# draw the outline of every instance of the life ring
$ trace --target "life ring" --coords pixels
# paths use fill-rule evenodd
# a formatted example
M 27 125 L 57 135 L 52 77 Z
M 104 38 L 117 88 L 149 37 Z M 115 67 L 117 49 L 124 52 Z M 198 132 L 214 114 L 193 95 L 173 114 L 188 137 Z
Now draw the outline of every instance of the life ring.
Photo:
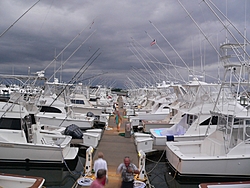
M 146 184 L 145 183 L 141 181 L 135 180 L 134 183 L 134 188 L 145 188 L 146 186 Z
M 90 186 L 92 184 L 93 180 L 92 178 L 86 177 L 81 177 L 83 178 L 79 178 L 77 181 L 77 183 L 81 186 Z

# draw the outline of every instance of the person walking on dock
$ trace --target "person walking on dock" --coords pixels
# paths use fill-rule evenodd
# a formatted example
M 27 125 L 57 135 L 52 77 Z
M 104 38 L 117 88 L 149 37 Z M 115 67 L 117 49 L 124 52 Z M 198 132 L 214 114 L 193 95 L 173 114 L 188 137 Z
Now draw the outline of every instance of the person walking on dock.
M 117 132 L 121 131 L 120 130 L 120 128 L 122 121 L 122 116 L 121 116 L 119 111 L 117 110 L 116 109 L 115 116 L 115 122 L 117 126 Z
M 134 174 L 139 174 L 140 172 L 136 166 L 135 164 L 131 163 L 130 159 L 127 155 L 124 159 L 124 162 L 119 165 L 117 169 L 117 173 L 121 174 L 122 179 L 122 183 L 121 188 L 133 188 L 134 186 Z
M 97 176 L 96 178 L 91 184 L 89 188 L 104 188 L 103 182 L 107 181 L 106 180 L 106 170 L 104 169 L 99 169 L 97 172 Z
M 98 160 L 97 158 L 94 162 L 94 164 L 93 168 L 95 173 L 95 177 L 97 177 L 97 173 L 99 169 L 105 169 L 106 171 L 106 176 L 108 175 L 108 171 L 107 164 L 106 160 L 104 160 L 104 154 L 102 152 L 98 152 Z M 105 183 L 104 184 L 105 186 Z

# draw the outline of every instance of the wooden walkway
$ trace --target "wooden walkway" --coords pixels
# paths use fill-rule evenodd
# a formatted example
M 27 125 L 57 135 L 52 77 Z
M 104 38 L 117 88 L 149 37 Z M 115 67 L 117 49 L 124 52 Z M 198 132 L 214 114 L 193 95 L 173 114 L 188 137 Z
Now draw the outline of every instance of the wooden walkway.
M 97 153 L 100 151 L 104 153 L 104 158 L 107 162 L 108 166 L 108 178 L 109 180 L 107 185 L 105 185 L 105 188 L 119 188 L 121 183 L 121 179 L 119 174 L 116 174 L 116 171 L 119 164 L 122 163 L 125 156 L 129 156 L 131 158 L 131 162 L 135 164 L 138 168 L 138 160 L 139 160 L 138 156 L 134 142 L 134 138 L 132 136 L 129 138 L 125 138 L 124 136 L 120 136 L 119 133 L 126 133 L 125 132 L 125 125 L 127 121 L 127 119 L 123 118 L 123 122 L 120 129 L 120 132 L 116 132 L 116 125 L 114 121 L 114 116 L 111 116 L 109 122 L 109 127 L 113 128 L 113 130 L 105 130 L 95 153 L 93 160 L 97 159 Z M 121 98 L 118 99 L 119 110 L 122 115 L 123 111 Z
M 129 156 L 131 160 L 132 164 L 133 162 L 138 168 L 138 160 L 139 160 L 135 145 L 133 135 L 129 138 L 125 138 L 124 136 L 120 136 L 119 133 L 125 133 L 125 125 L 128 119 L 124 118 L 123 117 L 123 122 L 120 129 L 120 132 L 117 132 L 116 127 L 116 125 L 114 121 L 114 116 L 111 116 L 109 122 L 109 128 L 114 128 L 111 130 L 104 130 L 102 137 L 94 153 L 93 159 L 93 163 L 97 158 L 98 151 L 103 152 L 104 156 L 104 158 L 107 162 L 108 166 L 108 182 L 105 186 L 105 188 L 120 188 L 121 183 L 121 179 L 119 174 L 116 174 L 116 171 L 119 164 L 122 163 L 125 156 Z M 119 110 L 122 115 L 123 111 L 121 98 L 118 99 Z

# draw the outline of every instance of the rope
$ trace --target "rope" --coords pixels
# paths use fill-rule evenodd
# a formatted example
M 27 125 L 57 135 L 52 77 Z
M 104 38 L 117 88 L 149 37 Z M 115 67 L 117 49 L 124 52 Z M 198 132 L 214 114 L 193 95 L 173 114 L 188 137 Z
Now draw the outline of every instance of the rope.
M 166 182 L 168 183 L 174 180 L 175 179 L 178 172 L 177 170 L 180 163 L 180 159 L 177 165 L 177 167 L 174 174 L 173 178 L 169 181 Z
M 78 174 L 83 175 L 79 172 L 73 173 L 68 166 L 63 156 L 63 154 L 62 149 L 60 143 L 59 145 L 59 149 L 60 147 L 61 154 L 63 161 L 63 162 L 65 165 L 67 169 L 70 173 L 72 175 L 76 175 Z
M 156 163 L 156 165 L 146 174 L 150 174 L 156 167 L 160 162 L 166 150 L 166 148 L 162 153 L 161 157 L 160 158 Z

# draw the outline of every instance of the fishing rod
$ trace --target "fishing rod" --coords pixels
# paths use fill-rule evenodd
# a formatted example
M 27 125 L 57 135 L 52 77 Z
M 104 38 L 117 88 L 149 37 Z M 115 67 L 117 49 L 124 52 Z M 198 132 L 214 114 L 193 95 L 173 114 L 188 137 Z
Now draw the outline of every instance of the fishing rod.
M 137 41 L 133 38 L 131 37 L 132 40 L 142 48 L 151 56 L 157 61 L 159 62 L 159 60 L 151 53 L 145 48 Z M 165 75 L 166 76 L 166 80 L 167 78 L 168 77 L 164 74 L 166 73 L 163 73 L 162 69 L 161 69 L 157 66 L 156 65 L 154 61 L 145 53 L 142 51 L 145 56 L 149 59 L 149 63 L 150 61 L 158 70 L 159 71 L 163 74 L 161 75 Z M 169 70 L 165 69 L 165 66 L 164 68 L 170 75 L 171 73 Z M 160 81 L 160 78 L 159 79 Z
M 110 73 L 108 72 L 103 72 L 105 73 L 100 73 L 100 74 L 89 77 L 85 78 L 81 80 L 78 80 L 78 82 L 80 82 L 94 78 L 98 77 L 105 74 Z
M 176 65 L 167 65 L 163 63 L 159 62 L 154 62 L 155 64 L 159 64 L 165 69 L 167 69 L 163 66 L 170 66 L 170 67 L 174 66 L 179 69 L 185 69 L 183 70 L 187 71 L 189 70 L 185 67 Z M 213 76 L 202 72 L 197 70 L 196 70 L 192 72 L 199 75 L 202 74 L 207 77 L 214 79 L 215 79 L 217 78 Z M 173 76 L 173 78 L 174 78 L 178 81 L 183 81 L 179 79 Z
M 132 69 L 130 70 L 134 72 L 134 76 L 136 76 L 142 79 L 139 80 L 142 80 L 149 85 L 151 85 L 151 83 L 143 76 L 132 66 L 131 67 Z
M 132 88 L 136 89 L 140 87 L 137 86 L 137 83 L 136 85 L 134 81 L 133 81 L 127 76 L 128 81 L 129 80 L 132 87 Z
M 183 69 L 187 71 L 191 70 L 188 68 L 184 68 L 186 67 L 170 64 L 166 65 L 165 63 L 161 63 L 158 59 L 151 54 L 145 49 L 145 51 L 147 51 L 157 62 L 152 61 L 153 64 L 154 62 L 154 65 L 158 68 L 162 74 L 162 75 L 166 75 L 162 72 L 162 69 L 159 69 L 159 67 L 155 64 L 158 64 L 162 66 L 169 74 L 172 77 L 170 78 L 174 78 L 178 81 L 183 82 L 183 80 L 176 78 L 177 77 L 173 75 L 165 66 L 169 66 L 174 67 L 179 69 Z M 194 70 L 196 71 L 192 71 L 196 74 L 202 74 L 207 77 L 214 79 L 217 79 L 214 76 L 201 72 L 197 70 Z M 143 48 L 139 42 L 138 42 L 134 39 L 133 39 L 137 44 Z M 148 58 L 151 60 L 149 57 Z
M 98 77 L 93 78 L 95 79 L 89 81 L 89 85 L 93 85 L 95 81 L 96 81 Z
M 221 19 L 219 16 L 208 3 L 204 0 L 203 2 L 207 5 L 212 12 L 220 22 L 226 30 L 232 37 L 235 40 L 236 44 L 228 44 L 231 48 L 237 57 L 239 61 L 241 66 L 240 71 L 240 75 L 236 75 L 236 71 L 234 74 L 236 80 L 238 80 L 238 85 L 236 94 L 238 95 L 240 92 L 240 87 L 244 90 L 242 91 L 247 91 L 247 89 L 242 83 L 246 83 L 245 80 L 249 80 L 246 76 L 248 76 L 248 74 L 244 75 L 243 72 L 245 69 L 243 71 L 243 68 L 247 68 L 245 64 L 246 64 L 246 55 L 249 60 L 250 57 L 245 47 L 246 43 L 246 41 L 249 45 L 249 41 L 247 39 L 234 25 L 217 7 L 215 4 L 210 1 L 209 1 L 215 8 L 230 24 L 240 35 L 244 40 L 244 44 L 241 44 L 235 36 L 228 27 Z M 238 46 L 242 51 L 241 53 L 237 48 Z M 249 81 L 248 82 L 247 84 L 249 85 Z M 237 51 L 235 50 L 237 49 Z M 247 93 L 249 92 L 245 92 Z
M 88 39 L 94 34 L 96 30 L 95 30 L 80 44 L 71 54 L 61 65 L 54 73 L 55 74 L 52 74 L 50 78 L 49 77 L 48 81 L 52 79 L 56 73 L 60 70 L 63 65 L 65 65 L 66 62 L 77 52 Z
M 0 35 L 1 38 L 6 32 L 8 32 L 11 28 L 12 27 L 26 14 L 37 4 L 39 4 L 37 3 L 41 0 L 39 0 L 35 3 L 27 10 L 15 21 Z
M 75 50 L 64 62 L 61 66 L 62 66 L 77 52 L 80 48 L 93 34 L 96 30 L 92 32 Z M 76 76 L 83 68 L 88 62 L 96 53 L 99 49 L 88 59 L 88 60 L 82 67 L 75 75 Z M 51 106 L 60 95 L 70 83 L 68 83 L 60 93 L 52 102 L 50 105 Z M 52 78 L 53 78 L 56 73 L 60 70 L 60 66 L 59 69 L 55 71 L 53 75 L 48 79 L 48 81 Z M 19 100 L 21 96 L 21 94 L 15 101 L 15 102 Z M 26 80 L 25 84 L 29 82 L 30 78 Z M 87 70 L 90 65 L 89 65 L 81 75 Z M 96 59 L 100 54 L 94 59 L 95 61 Z M 94 61 L 91 62 L 91 63 L 92 64 Z M 66 49 L 65 47 L 64 49 Z M 53 60 L 52 62 L 54 62 Z M 42 72 L 44 72 L 43 70 Z M 72 41 L 73 43 L 73 40 Z M 7 103 L 6 104 L 7 106 Z
M 115 79 L 110 85 L 109 83 L 109 88 L 114 88 L 114 86 L 115 86 L 117 81 Z
M 84 72 L 83 70 L 81 74 L 79 74 L 79 75 L 73 83 L 74 85 L 79 79 L 86 71 L 93 63 L 101 54 L 101 51 L 91 62 L 84 70 Z M 81 69 L 84 69 L 82 68 L 86 65 L 81 66 L 83 67 L 79 70 L 79 73 Z M 96 52 L 100 49 L 98 47 L 98 50 Z
M 227 31 L 232 37 L 242 50 L 247 57 L 250 58 L 249 54 L 247 52 L 243 46 L 238 40 L 235 36 L 231 31 L 230 29 L 229 31 L 227 24 L 226 26 L 218 15 L 212 8 L 205 0 L 203 0 L 203 1 L 216 17 Z M 233 27 L 240 35 L 249 45 L 249 42 L 247 38 L 240 32 L 228 18 L 220 11 L 219 10 L 216 6 L 216 5 L 210 2 L 223 16 Z
M 189 67 L 177 51 L 173 46 L 161 32 L 153 23 L 152 21 L 149 21 L 152 25 L 163 38 L 173 50 L 180 59 L 181 61 L 184 65 L 184 67 L 185 65 L 189 73 L 190 72 L 194 72 L 192 73 L 194 77 L 195 75 L 194 70 L 190 69 Z
M 155 44 L 160 50 L 167 59 L 169 62 L 169 63 L 173 65 L 173 63 L 172 62 L 166 54 L 161 48 L 158 44 L 159 43 L 155 43 Z M 178 74 L 182 80 L 183 82 L 187 82 L 185 80 L 176 68 L 173 66 L 175 70 Z M 148 34 L 149 33 L 145 31 L 145 32 L 152 41 L 154 39 Z
M 146 85 L 146 86 L 150 86 L 150 83 L 144 79 L 140 77 L 142 76 L 140 74 L 136 74 L 136 72 L 132 70 L 131 71 L 135 72 L 133 73 L 130 72 L 129 74 L 131 78 L 132 77 L 134 81 L 134 83 L 138 83 L 136 84 L 138 87 L 142 87 Z
M 149 21 L 151 24 L 163 38 L 174 51 L 178 57 L 179 57 L 182 62 L 187 68 L 189 71 L 189 67 L 183 59 L 179 54 L 175 48 L 173 46 L 167 39 L 160 31 L 153 23 L 152 21 Z
M 54 61 L 56 61 L 59 56 L 74 42 L 82 33 L 84 30 L 92 26 L 94 22 L 91 22 L 91 23 L 79 32 L 66 46 L 60 51 L 58 55 L 54 57 L 54 59 L 44 68 L 44 72 Z
M 98 48 L 91 56 L 85 63 L 81 68 L 81 70 L 80 68 L 76 74 L 75 72 L 75 74 L 72 78 L 65 86 L 55 98 L 51 103 L 49 106 L 51 106 L 58 98 L 66 88 L 67 86 L 71 84 L 71 83 L 79 73 L 83 68 L 91 59 L 99 50 L 101 48 Z M 99 53 L 90 64 L 92 64 L 97 58 L 102 53 Z M 90 67 L 88 66 L 88 67 L 84 69 L 86 70 Z
M 228 17 L 224 14 L 223 13 L 212 1 L 208 0 L 212 5 L 226 20 L 238 33 L 249 45 L 250 42 L 249 41 L 243 33 L 238 30 L 236 26 L 232 23 L 230 19 L 228 19 Z M 210 8 L 210 10 L 212 9 L 205 0 L 202 1 Z
M 130 44 L 141 58 L 147 66 L 151 71 L 152 72 L 154 72 L 151 67 L 150 67 L 145 59 L 137 49 L 134 43 L 130 42 Z M 150 71 L 146 68 L 146 70 L 152 78 L 154 81 L 155 82 L 156 82 L 155 78 L 154 77 L 154 76 L 153 77 L 151 73 L 150 75 Z M 143 64 L 142 61 L 139 60 L 139 59 L 135 54 L 134 52 L 134 54 L 137 58 L 141 63 L 142 64 Z M 154 73 L 155 76 L 157 74 Z
M 147 62 L 145 58 L 140 54 L 142 53 L 140 53 L 136 50 L 137 52 L 141 57 L 144 61 L 147 66 L 151 71 L 153 74 L 154 75 L 156 75 L 154 71 L 151 67 Z M 136 42 L 137 45 L 137 43 L 131 36 L 131 38 L 133 41 L 133 43 L 131 43 L 132 45 L 135 49 L 137 48 L 141 50 L 140 51 L 150 60 L 151 60 L 145 52 L 139 48 L 138 48 L 138 44 L 137 47 L 134 42 Z M 156 83 L 156 80 L 154 78 L 153 76 L 153 78 Z
M 74 76 L 71 80 L 71 81 L 68 82 L 65 86 L 56 97 L 49 106 L 51 106 L 58 98 L 66 88 L 66 87 L 72 83 L 69 82 L 73 81 L 76 76 L 86 64 L 89 60 L 90 61 L 91 58 L 97 53 L 100 48 L 98 48 L 87 61 L 79 70 Z M 101 53 L 100 53 L 91 61 L 90 65 L 98 58 Z M 59 125 L 59 127 L 61 126 L 63 122 L 67 119 L 67 115 L 61 122 Z M 85 71 L 86 71 L 89 66 L 86 68 L 85 67 Z
M 204 37 L 209 43 L 215 51 L 219 57 L 220 59 L 221 57 L 221 55 L 214 45 L 213 45 L 209 39 L 206 35 L 205 33 L 197 23 L 191 15 L 180 1 L 178 0 L 178 1 L 181 6 L 191 19 L 202 34 Z M 207 75 L 207 74 L 202 73 L 202 74 Z M 195 76 L 194 74 L 193 76 Z
M 152 75 L 150 73 L 141 60 L 142 58 L 146 64 L 147 64 L 143 57 L 141 55 L 135 47 L 135 46 L 130 43 L 131 45 L 137 53 L 141 58 L 140 60 L 139 58 L 129 46 L 130 51 L 135 55 L 135 56 L 145 69 L 154 81 L 156 82 L 156 81 Z
M 140 82 L 140 78 L 138 78 L 134 75 L 130 73 L 127 75 L 127 77 L 130 76 L 129 78 L 132 77 L 134 81 L 133 82 L 133 86 L 136 88 L 140 88 L 141 83 Z M 130 81 L 132 81 L 131 79 Z M 136 81 L 135 82 L 135 80 L 136 80 Z M 139 82 L 139 83 L 138 84 L 138 82 Z
M 223 58 L 222 56 L 210 41 L 206 35 L 203 31 L 199 26 L 192 16 L 191 16 L 187 10 L 180 1 L 181 0 L 178 0 L 178 1 L 181 6 L 186 12 L 191 19 L 195 24 L 205 38 L 213 48 L 221 60 Z M 216 104 L 217 104 L 220 97 L 221 97 L 220 94 L 222 90 L 222 83 L 221 86 L 219 90 L 219 92 L 216 99 L 214 100 L 213 98 L 209 97 L 209 98 L 214 104 L 213 110 L 211 111 L 214 111 L 217 107 L 218 111 L 219 109 Z M 219 19 L 219 20 L 227 31 L 231 34 L 232 34 L 231 31 L 229 31 L 227 27 L 218 16 L 211 7 L 207 4 L 205 0 L 203 0 L 213 13 L 214 14 L 216 15 L 217 19 Z M 239 46 L 241 46 L 242 47 L 238 41 L 237 39 L 235 40 L 238 42 Z M 212 118 L 210 118 L 210 122 L 209 125 L 211 124 Z M 225 79 L 226 73 L 226 72 L 225 70 L 224 77 Z M 232 44 L 230 46 L 232 49 Z M 204 90 L 202 86 L 201 88 Z M 232 37 L 234 37 L 233 35 Z M 207 130 L 208 132 L 208 129 Z
M 221 58 L 221 55 L 214 45 L 212 44 L 208 37 L 197 23 L 191 15 L 183 5 L 180 1 L 181 0 L 178 0 L 179 3 L 186 13 L 187 13 L 190 18 L 194 23 L 199 30 L 202 34 L 204 37 L 209 43 L 215 51 L 220 58 Z

